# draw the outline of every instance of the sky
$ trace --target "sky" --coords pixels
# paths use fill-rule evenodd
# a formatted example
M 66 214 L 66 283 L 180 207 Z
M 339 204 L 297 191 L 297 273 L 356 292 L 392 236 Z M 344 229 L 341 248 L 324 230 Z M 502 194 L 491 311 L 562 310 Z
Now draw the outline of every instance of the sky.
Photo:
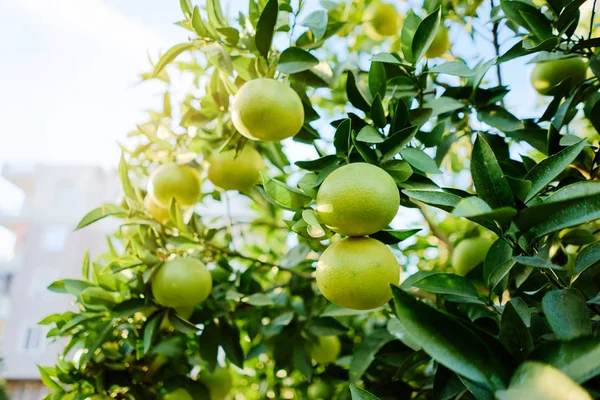
M 115 166 L 119 156 L 118 142 L 139 123 L 144 121 L 144 110 L 160 107 L 163 82 L 139 82 L 139 74 L 149 69 L 148 54 L 154 57 L 174 44 L 188 40 L 188 32 L 174 25 L 181 17 L 178 0 L 30 0 L 24 1 L 0 0 L 0 94 L 0 112 L 2 124 L 0 131 L 0 164 L 10 162 L 82 163 Z M 530 67 L 519 60 L 504 65 L 505 82 L 516 90 L 507 97 L 508 106 L 513 106 L 518 116 L 525 117 L 540 101 L 528 83 Z M 451 29 L 455 55 L 488 59 L 493 56 L 491 44 L 481 40 L 473 44 L 458 25 Z M 239 7 L 224 7 L 232 16 L 245 1 L 230 0 L 225 2 Z M 400 5 L 405 11 L 413 2 Z M 490 26 L 480 26 L 484 30 Z

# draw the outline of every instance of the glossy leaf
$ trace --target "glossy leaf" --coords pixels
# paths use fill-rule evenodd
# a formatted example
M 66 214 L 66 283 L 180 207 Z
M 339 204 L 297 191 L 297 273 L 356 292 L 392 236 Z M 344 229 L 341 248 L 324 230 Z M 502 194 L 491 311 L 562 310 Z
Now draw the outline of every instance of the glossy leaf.
M 569 341 L 551 342 L 540 345 L 531 355 L 531 359 L 536 360 L 553 365 L 574 380 L 580 383 L 583 383 L 592 378 L 600 375 L 600 342 L 595 338 L 580 338 Z
M 350 364 L 349 373 L 349 381 L 354 382 L 360 379 L 374 360 L 377 353 L 383 346 L 395 338 L 386 330 L 375 330 L 374 332 L 364 338 L 355 350 Z
M 493 208 L 508 207 L 514 208 L 515 204 L 511 188 L 505 178 L 502 170 L 491 147 L 482 136 L 478 136 L 473 147 L 471 158 L 471 173 L 478 196 Z
M 353 400 L 379 400 L 379 398 L 365 390 L 358 387 L 353 384 L 350 384 L 350 388 L 351 398 Z
M 277 68 L 280 71 L 287 74 L 292 74 L 308 70 L 317 65 L 319 62 L 317 58 L 308 52 L 298 47 L 290 47 L 283 51 L 280 55 Z
M 454 274 L 438 273 L 436 274 L 429 275 L 413 283 L 414 286 L 426 291 L 439 294 L 450 294 L 467 297 L 478 298 L 478 292 L 472 283 L 464 277 Z
M 270 50 L 278 14 L 278 0 L 269 0 L 262 12 L 258 21 L 257 26 L 255 40 L 255 44 L 259 54 L 266 58 L 267 58 Z
M 568 340 L 592 334 L 592 327 L 587 306 L 584 297 L 577 289 L 567 289 L 550 291 L 543 297 L 542 306 L 545 315 L 557 338 L 561 340 Z
M 152 78 L 156 78 L 162 71 L 165 67 L 176 59 L 179 55 L 188 50 L 193 49 L 195 45 L 193 42 L 191 42 L 178 44 L 172 47 L 164 53 L 154 67 L 154 69 L 151 75 Z
M 411 48 L 413 64 L 416 64 L 423 56 L 433 41 L 437 32 L 441 19 L 441 8 L 438 8 L 422 20 L 419 24 L 414 35 Z
M 287 209 L 295 210 L 303 207 L 310 203 L 312 199 L 296 189 L 292 188 L 281 182 L 267 177 L 267 175 L 263 175 L 263 186 L 265 191 L 274 202 Z
M 432 174 L 441 174 L 441 172 L 438 168 L 434 160 L 423 151 L 415 148 L 410 147 L 400 150 L 400 154 L 405 161 L 406 161 L 414 168 L 425 173 Z

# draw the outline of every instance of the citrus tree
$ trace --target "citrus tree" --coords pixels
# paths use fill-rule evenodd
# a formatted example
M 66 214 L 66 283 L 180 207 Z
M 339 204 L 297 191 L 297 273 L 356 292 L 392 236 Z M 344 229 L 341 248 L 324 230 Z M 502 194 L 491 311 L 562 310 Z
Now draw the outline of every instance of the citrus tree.
M 307 4 L 303 1 L 250 0 L 243 12 L 226 19 L 219 0 L 207 0 L 205 7 L 181 0 L 182 26 L 191 39 L 167 50 L 143 78 L 165 81 L 164 105 L 130 134 L 118 169 L 124 200 L 100 206 L 81 219 L 78 230 L 107 216 L 120 221 L 120 228 L 108 238 L 107 253 L 83 257 L 82 278 L 54 282 L 48 289 L 74 296 L 75 309 L 44 318 L 50 337 L 66 343 L 56 365 L 40 367 L 41 378 L 52 391 L 46 399 L 493 399 L 590 399 L 600 397 L 600 240 L 600 184 L 597 179 L 600 165 L 600 57 L 595 54 L 600 38 L 594 37 L 594 12 L 580 0 L 517 1 L 425 0 L 421 5 L 361 0 Z M 506 62 L 526 56 L 534 64 L 531 83 L 541 95 L 536 118 L 519 119 L 524 110 L 506 108 L 504 98 L 512 90 L 501 81 Z M 458 46 L 472 46 L 488 43 L 496 57 L 461 59 L 453 55 Z M 172 98 L 170 79 L 175 73 L 193 78 L 193 88 L 181 99 Z M 452 45 L 449 32 L 467 32 L 466 39 Z M 419 223 L 407 223 L 408 215 L 422 215 Z

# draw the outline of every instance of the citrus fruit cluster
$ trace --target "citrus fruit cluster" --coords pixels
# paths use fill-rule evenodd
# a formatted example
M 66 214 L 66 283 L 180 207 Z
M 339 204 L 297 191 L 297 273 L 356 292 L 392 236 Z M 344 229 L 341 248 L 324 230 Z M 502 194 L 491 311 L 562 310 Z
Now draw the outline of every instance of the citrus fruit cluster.
M 392 297 L 390 284 L 399 284 L 399 267 L 396 257 L 382 242 L 364 236 L 373 234 L 387 227 L 397 213 L 400 199 L 398 189 L 394 180 L 387 172 L 376 166 L 365 163 L 354 163 L 341 167 L 333 172 L 324 180 L 317 194 L 316 205 L 318 215 L 321 221 L 333 231 L 348 237 L 334 243 L 325 250 L 318 261 L 316 275 L 317 285 L 325 297 L 332 302 L 346 308 L 365 310 L 376 308 L 388 302 Z

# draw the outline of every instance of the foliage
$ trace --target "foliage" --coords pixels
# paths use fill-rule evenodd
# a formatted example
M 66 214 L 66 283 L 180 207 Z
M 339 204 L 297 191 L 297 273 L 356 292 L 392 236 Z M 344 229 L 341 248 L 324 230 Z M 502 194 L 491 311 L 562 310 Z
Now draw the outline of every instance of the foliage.
M 311 381 L 328 382 L 335 399 L 491 399 L 506 392 L 518 366 L 531 359 L 556 367 L 539 369 L 565 375 L 568 385 L 581 385 L 594 397 L 600 396 L 600 262 L 597 220 L 600 216 L 599 149 L 600 111 L 600 56 L 595 54 L 600 38 L 593 37 L 593 17 L 584 37 L 579 31 L 581 0 L 549 0 L 541 8 L 526 1 L 501 0 L 500 5 L 461 0 L 427 0 L 404 16 L 400 33 L 377 43 L 365 33 L 361 12 L 371 1 L 321 1 L 317 8 L 308 10 L 301 1 L 249 0 L 247 13 L 225 19 L 219 0 L 207 0 L 205 9 L 180 0 L 184 19 L 179 23 L 193 38 L 166 51 L 142 79 L 161 79 L 166 85 L 163 110 L 149 112 L 149 120 L 132 133 L 119 168 L 125 199 L 119 204 L 104 204 L 81 219 L 79 230 L 104 217 L 116 217 L 122 225 L 108 240 L 108 251 L 94 259 L 85 254 L 81 279 L 55 281 L 48 289 L 75 297 L 76 310 L 48 316 L 40 323 L 51 326 L 48 337 L 67 340 L 56 366 L 39 368 L 43 382 L 53 391 L 46 399 L 84 399 L 96 394 L 118 399 L 154 399 L 183 387 L 196 399 L 208 398 L 208 389 L 197 377 L 220 366 L 230 366 L 235 394 L 248 398 L 305 398 Z M 319 186 L 335 169 L 359 161 L 381 166 L 394 180 L 401 195 L 399 213 L 421 212 L 427 225 L 387 228 L 370 235 L 391 247 L 404 270 L 400 287 L 393 286 L 393 302 L 370 312 L 345 309 L 325 300 L 314 281 L 316 260 L 336 236 L 320 219 L 314 205 Z M 170 220 L 159 223 L 144 209 L 145 183 L 153 169 L 170 162 L 189 165 L 205 176 L 208 157 L 222 151 L 239 150 L 253 144 L 269 165 L 259 184 L 235 198 L 205 181 L 196 211 L 170 204 Z M 251 142 L 235 131 L 229 110 L 231 98 L 246 81 L 270 77 L 285 82 L 298 93 L 304 108 L 304 124 L 291 143 Z M 503 104 L 511 88 L 501 85 L 501 64 L 531 54 L 536 62 L 574 56 L 585 58 L 592 73 L 575 87 L 566 79 L 550 90 L 551 98 L 538 118 L 520 119 Z M 208 266 L 214 283 L 210 297 L 189 313 L 160 306 L 153 298 L 150 285 L 154 272 L 174 255 L 198 258 Z M 473 21 L 488 22 L 497 58 L 465 61 L 447 54 L 447 60 L 423 58 L 442 23 L 475 36 Z M 462 240 L 479 236 L 494 242 L 482 262 L 463 276 L 455 273 L 449 255 Z M 311 361 L 311 346 L 324 336 L 338 336 L 342 351 L 335 362 L 323 365 Z M 179 73 L 192 74 L 196 86 L 180 103 L 171 100 L 170 75 Z M 298 146 L 315 149 L 315 158 L 291 162 Z M 248 204 L 248 216 L 232 218 L 228 210 L 239 201 Z M 499 31 L 513 36 L 514 45 L 502 54 L 498 43 Z

